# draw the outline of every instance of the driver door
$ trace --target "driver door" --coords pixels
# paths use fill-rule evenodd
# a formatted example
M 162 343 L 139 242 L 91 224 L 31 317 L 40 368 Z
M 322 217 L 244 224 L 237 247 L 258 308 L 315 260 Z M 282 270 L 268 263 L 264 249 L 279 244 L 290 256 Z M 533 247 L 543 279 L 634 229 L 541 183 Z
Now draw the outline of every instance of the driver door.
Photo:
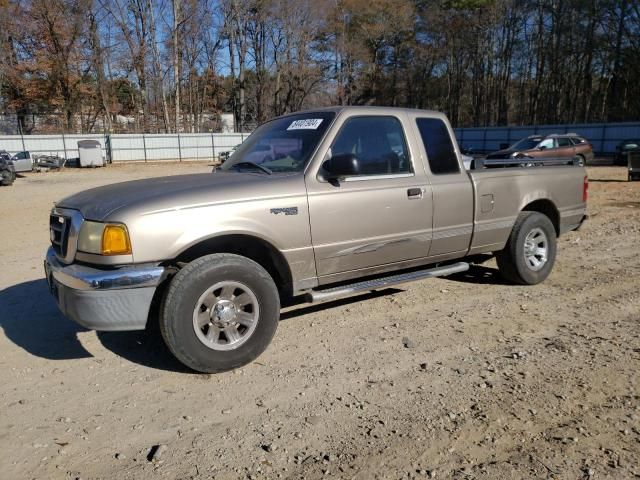
M 326 158 L 331 155 L 353 154 L 359 163 L 361 174 L 330 182 L 323 179 L 321 166 L 315 165 L 306 177 L 312 239 L 319 283 L 323 284 L 346 279 L 386 265 L 401 263 L 428 256 L 431 239 L 432 217 L 431 190 L 417 152 L 411 152 L 405 133 L 407 118 L 387 115 L 363 115 L 351 114 L 336 123 L 337 133 L 329 148 L 319 152 Z

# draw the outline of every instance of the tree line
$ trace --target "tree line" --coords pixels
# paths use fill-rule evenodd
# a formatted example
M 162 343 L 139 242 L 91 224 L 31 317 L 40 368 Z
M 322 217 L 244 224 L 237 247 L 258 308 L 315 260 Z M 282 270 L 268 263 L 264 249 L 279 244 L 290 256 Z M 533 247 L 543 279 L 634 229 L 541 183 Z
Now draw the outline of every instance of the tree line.
M 485 126 L 638 120 L 640 116 L 640 3 L 636 0 L 0 0 L 0 110 L 15 113 L 21 131 L 27 133 L 55 121 L 66 131 L 204 132 L 220 129 L 220 113 L 232 112 L 236 130 L 247 130 L 272 117 L 297 110 L 330 105 L 386 105 L 446 111 L 454 126 Z

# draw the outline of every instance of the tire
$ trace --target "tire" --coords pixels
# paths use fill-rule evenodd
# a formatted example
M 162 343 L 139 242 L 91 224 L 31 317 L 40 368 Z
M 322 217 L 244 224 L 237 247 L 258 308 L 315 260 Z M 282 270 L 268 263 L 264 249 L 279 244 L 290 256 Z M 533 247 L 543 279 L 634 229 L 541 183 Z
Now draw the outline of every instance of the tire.
M 3 170 L 5 171 L 0 172 L 0 185 L 7 186 L 11 186 L 14 182 L 15 178 L 11 171 L 7 170 Z
M 580 154 L 576 155 L 576 156 L 578 163 L 579 166 L 587 166 L 587 164 L 586 160 L 584 156 Z
M 272 278 L 264 268 L 252 260 L 234 254 L 213 254 L 196 259 L 180 270 L 171 281 L 165 296 L 159 319 L 162 337 L 170 350 L 181 363 L 198 372 L 215 373 L 233 369 L 250 363 L 266 349 L 274 335 L 279 321 L 280 303 L 278 291 Z
M 548 217 L 538 212 L 524 212 L 519 214 L 506 245 L 504 249 L 496 255 L 497 264 L 503 277 L 513 283 L 523 285 L 535 285 L 545 280 L 552 270 L 556 255 L 556 230 Z M 540 250 L 544 247 L 544 255 Z

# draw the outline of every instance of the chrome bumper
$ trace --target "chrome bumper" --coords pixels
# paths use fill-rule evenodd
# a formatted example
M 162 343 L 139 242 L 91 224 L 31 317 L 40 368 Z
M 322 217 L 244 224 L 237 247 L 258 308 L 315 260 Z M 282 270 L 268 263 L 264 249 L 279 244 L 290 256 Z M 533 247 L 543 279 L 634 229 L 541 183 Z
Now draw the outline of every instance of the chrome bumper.
M 64 265 L 57 258 L 53 249 L 49 248 L 43 265 L 50 291 L 56 300 L 61 311 L 70 318 L 86 328 L 97 330 L 136 330 L 145 328 L 152 300 L 157 286 L 164 280 L 165 268 L 156 266 L 137 266 L 108 270 L 103 270 L 76 264 Z

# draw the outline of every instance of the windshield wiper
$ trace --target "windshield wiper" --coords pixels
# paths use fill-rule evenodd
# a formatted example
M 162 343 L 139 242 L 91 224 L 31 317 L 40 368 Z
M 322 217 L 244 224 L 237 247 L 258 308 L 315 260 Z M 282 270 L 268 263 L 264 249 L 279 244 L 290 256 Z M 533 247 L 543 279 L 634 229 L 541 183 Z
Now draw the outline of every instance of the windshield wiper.
M 240 161 L 231 166 L 230 168 L 233 168 L 240 165 L 245 165 L 257 168 L 258 169 L 271 176 L 273 172 L 268 168 L 254 162 L 250 161 Z

